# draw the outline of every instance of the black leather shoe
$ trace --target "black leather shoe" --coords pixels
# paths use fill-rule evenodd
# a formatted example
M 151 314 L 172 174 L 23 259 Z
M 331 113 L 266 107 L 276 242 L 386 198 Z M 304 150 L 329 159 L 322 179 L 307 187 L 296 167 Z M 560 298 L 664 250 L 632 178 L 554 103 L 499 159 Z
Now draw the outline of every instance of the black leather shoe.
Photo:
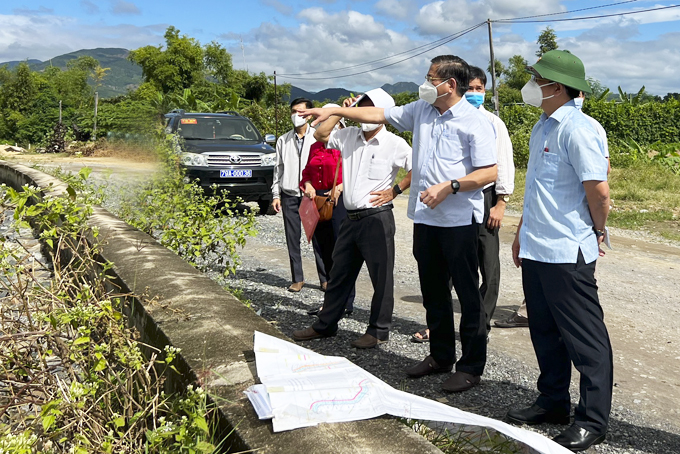
M 506 418 L 509 422 L 516 424 L 536 425 L 538 424 L 547 423 L 565 425 L 569 424 L 570 420 L 569 413 L 563 410 L 547 410 L 535 404 L 530 407 L 523 409 L 513 409 L 508 411 Z
M 431 356 L 427 356 L 423 361 L 412 367 L 405 370 L 406 374 L 413 378 L 421 377 L 427 375 L 441 373 L 446 373 L 452 371 L 453 365 L 440 366 Z
M 314 309 L 306 311 L 307 315 L 314 316 L 318 315 L 321 310 L 321 308 L 317 308 L 319 309 Z M 344 312 L 343 316 L 348 318 L 349 317 L 353 314 L 353 310 L 347 309 Z
M 606 433 L 593 433 L 574 424 L 554 438 L 553 441 L 574 452 L 584 451 L 593 445 L 601 443 L 605 440 Z

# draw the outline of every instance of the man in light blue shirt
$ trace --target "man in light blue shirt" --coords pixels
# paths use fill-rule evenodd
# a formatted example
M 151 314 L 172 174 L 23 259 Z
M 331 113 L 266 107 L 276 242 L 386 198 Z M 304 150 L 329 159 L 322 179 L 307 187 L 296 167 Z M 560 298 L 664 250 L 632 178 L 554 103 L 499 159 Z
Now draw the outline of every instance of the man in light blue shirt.
M 301 114 L 317 116 L 315 124 L 335 114 L 362 123 L 389 123 L 401 131 L 413 131 L 413 163 L 408 215 L 414 222 L 414 254 L 417 261 L 424 306 L 427 312 L 427 325 L 430 329 L 430 356 L 405 372 L 413 378 L 435 373 L 450 372 L 455 364 L 457 371 L 442 384 L 444 391 L 458 392 L 467 390 L 478 384 L 486 363 L 486 319 L 479 288 L 477 248 L 478 226 L 483 220 L 483 186 L 497 179 L 495 134 L 492 125 L 481 112 L 468 103 L 464 96 L 469 84 L 469 65 L 463 60 L 451 54 L 433 58 L 424 84 L 419 89 L 420 100 L 406 105 L 382 109 L 372 107 L 360 108 L 308 109 Z M 456 362 L 453 308 L 449 283 L 451 279 L 461 305 L 460 329 L 462 357 Z
M 537 384 L 540 395 L 530 408 L 509 410 L 507 417 L 509 421 L 521 424 L 537 424 L 544 423 L 569 424 L 570 400 L 569 390 L 572 362 L 580 374 L 580 400 L 575 412 L 573 425 L 553 439 L 570 450 L 581 451 L 604 440 L 611 407 L 613 379 L 612 351 L 599 300 L 594 272 L 600 244 L 604 239 L 606 221 L 609 209 L 608 164 L 603 152 L 603 141 L 587 119 L 576 107 L 573 100 L 582 91 L 590 92 L 582 62 L 568 51 L 555 50 L 546 53 L 538 62 L 527 69 L 534 75 L 521 91 L 525 103 L 541 107 L 544 112 L 532 131 L 522 220 L 512 247 L 514 264 L 522 267 L 522 277 L 532 341 L 541 372 Z

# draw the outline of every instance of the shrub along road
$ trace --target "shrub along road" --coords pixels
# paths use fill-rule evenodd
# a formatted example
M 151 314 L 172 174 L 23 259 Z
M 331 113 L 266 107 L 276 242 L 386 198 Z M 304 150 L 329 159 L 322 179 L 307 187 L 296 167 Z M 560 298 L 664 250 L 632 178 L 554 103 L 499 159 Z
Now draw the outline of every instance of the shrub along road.
M 677 278 L 680 267 L 680 247 L 645 241 L 645 234 L 620 232 L 612 241 L 615 248 L 598 261 L 597 274 L 601 299 L 614 350 L 615 384 L 611 424 L 607 443 L 597 448 L 597 452 L 680 452 L 680 283 Z M 422 327 L 424 320 L 415 261 L 412 254 L 412 222 L 406 218 L 406 197 L 395 200 L 397 256 L 395 270 L 395 307 L 394 328 L 390 341 L 374 350 L 361 351 L 350 348 L 349 342 L 364 332 L 372 291 L 365 268 L 358 280 L 356 310 L 351 319 L 343 319 L 338 337 L 311 342 L 304 345 L 321 353 L 345 356 L 393 386 L 491 417 L 502 418 L 509 407 L 530 404 L 535 397 L 536 363 L 527 329 L 493 329 L 490 337 L 488 362 L 481 386 L 460 395 L 447 395 L 438 388 L 444 377 L 438 376 L 409 381 L 402 370 L 428 354 L 428 346 L 409 342 L 410 334 Z M 307 286 L 298 295 L 286 292 L 290 277 L 281 216 L 258 216 L 260 234 L 255 238 L 251 238 L 242 253 L 243 262 L 236 275 L 227 282 L 232 288 L 240 289 L 256 311 L 290 335 L 293 330 L 310 324 L 314 319 L 306 315 L 306 310 L 319 306 L 324 296 L 319 290 L 309 245 L 304 245 Z M 501 293 L 494 319 L 502 319 L 510 315 L 522 299 L 520 271 L 511 263 L 510 246 L 518 221 L 517 217 L 507 216 L 502 229 L 501 261 L 502 273 Z M 143 170 L 135 174 L 142 178 L 149 175 L 150 166 L 106 158 L 105 169 L 115 175 L 130 175 L 131 170 Z M 53 161 L 75 172 L 82 164 L 97 168 L 92 159 L 59 158 Z M 555 435 L 561 429 L 546 424 L 536 429 L 548 435 Z M 572 383 L 572 402 L 578 398 L 578 374 L 574 371 Z

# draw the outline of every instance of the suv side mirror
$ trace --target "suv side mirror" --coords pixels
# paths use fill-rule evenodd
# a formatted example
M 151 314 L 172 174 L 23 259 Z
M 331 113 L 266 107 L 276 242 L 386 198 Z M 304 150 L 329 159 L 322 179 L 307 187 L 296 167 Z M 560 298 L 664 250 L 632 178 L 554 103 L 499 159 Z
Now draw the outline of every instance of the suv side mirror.
M 276 138 L 274 134 L 266 134 L 264 138 L 265 142 L 272 144 L 276 142 Z

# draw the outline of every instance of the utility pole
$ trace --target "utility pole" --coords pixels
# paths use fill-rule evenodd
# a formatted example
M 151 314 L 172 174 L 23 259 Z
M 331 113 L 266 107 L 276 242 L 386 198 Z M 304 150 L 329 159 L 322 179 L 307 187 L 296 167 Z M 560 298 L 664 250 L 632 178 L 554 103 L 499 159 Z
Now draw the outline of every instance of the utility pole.
M 242 52 L 244 69 L 245 69 L 247 73 L 248 69 L 246 65 L 245 55 L 243 41 L 241 35 L 240 37 L 240 45 Z
M 93 135 L 93 141 L 96 141 L 97 118 L 98 106 L 98 92 L 95 92 L 94 118 Z
M 490 58 L 491 64 L 490 63 L 492 84 L 493 96 L 494 111 L 497 116 L 499 116 L 499 103 L 498 92 L 496 83 L 495 64 L 495 59 L 493 46 L 492 33 L 492 29 L 491 20 L 487 19 L 488 30 L 489 38 L 490 54 Z
M 276 71 L 274 71 L 274 86 L 275 96 L 274 100 L 275 118 L 275 134 L 278 140 L 278 101 L 277 88 L 277 84 Z
M 59 124 L 62 124 L 62 102 L 60 99 L 59 104 Z

